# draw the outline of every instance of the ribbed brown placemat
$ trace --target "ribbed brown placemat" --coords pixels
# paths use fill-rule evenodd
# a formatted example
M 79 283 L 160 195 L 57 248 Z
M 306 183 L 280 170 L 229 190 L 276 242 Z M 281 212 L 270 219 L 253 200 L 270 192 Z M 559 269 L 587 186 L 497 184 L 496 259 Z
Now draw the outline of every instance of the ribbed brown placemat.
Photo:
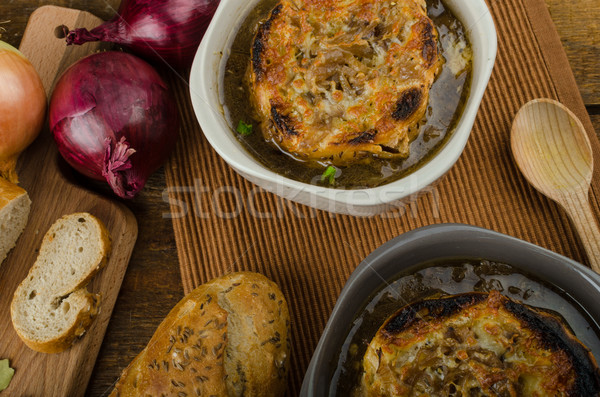
M 457 222 L 481 226 L 526 240 L 585 263 L 585 253 L 563 211 L 530 187 L 514 165 L 510 153 L 509 136 L 511 123 L 520 106 L 533 98 L 546 97 L 560 100 L 580 117 L 590 136 L 597 165 L 600 158 L 600 145 L 584 107 L 566 57 L 543 0 L 488 0 L 498 33 L 498 53 L 496 65 L 468 144 L 461 158 L 439 184 L 403 209 L 379 216 L 364 218 L 336 215 L 295 204 L 261 190 L 236 174 L 212 149 L 202 134 L 194 116 L 185 85 L 173 80 L 184 120 L 181 140 L 166 170 L 166 174 L 183 283 L 186 294 L 201 283 L 230 271 L 249 270 L 261 272 L 278 283 L 288 299 L 292 316 L 293 350 L 289 383 L 290 395 L 297 395 L 310 358 L 338 295 L 350 274 L 363 258 L 384 242 L 408 230 L 434 223 Z M 600 173 L 595 171 L 590 197 L 596 215 L 600 215 Z

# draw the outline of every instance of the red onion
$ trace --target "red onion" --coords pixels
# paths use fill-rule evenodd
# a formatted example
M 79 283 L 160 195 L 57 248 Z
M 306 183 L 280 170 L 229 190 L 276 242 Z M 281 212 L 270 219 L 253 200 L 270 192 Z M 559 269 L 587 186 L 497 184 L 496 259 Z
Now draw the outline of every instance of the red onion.
M 135 56 L 121 52 L 100 52 L 82 59 L 66 70 L 57 83 L 50 102 L 49 115 L 50 128 L 62 157 L 73 167 L 86 176 L 100 180 L 106 180 L 117 195 L 123 198 L 132 198 L 142 189 L 148 177 L 165 162 L 178 137 L 179 121 L 176 105 L 166 85 L 155 70 L 148 64 Z
M 138 55 L 152 59 L 166 62 L 176 68 L 190 67 L 198 46 L 220 1 L 218 0 L 124 0 L 117 15 L 111 20 L 89 31 L 85 29 L 75 29 L 67 34 L 67 44 L 81 44 L 91 41 L 105 41 L 121 44 L 129 48 Z

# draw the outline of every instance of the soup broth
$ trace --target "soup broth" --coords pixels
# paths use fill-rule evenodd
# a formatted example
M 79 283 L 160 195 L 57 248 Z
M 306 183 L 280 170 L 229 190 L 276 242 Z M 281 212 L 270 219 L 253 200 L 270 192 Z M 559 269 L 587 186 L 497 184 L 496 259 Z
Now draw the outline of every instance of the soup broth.
M 386 184 L 400 179 L 423 165 L 442 148 L 452 134 L 462 114 L 470 89 L 472 71 L 471 52 L 467 34 L 463 25 L 444 5 L 440 0 L 427 0 L 428 14 L 433 21 L 439 33 L 440 52 L 445 61 L 440 72 L 429 93 L 429 102 L 425 117 L 419 124 L 419 132 L 410 145 L 410 155 L 404 159 L 387 159 L 372 157 L 350 166 L 338 167 L 334 185 L 330 185 L 328 180 L 321 177 L 328 164 L 324 162 L 302 160 L 287 152 L 278 148 L 274 142 L 267 142 L 264 137 L 250 105 L 250 94 L 248 85 L 244 80 L 250 61 L 250 48 L 259 22 L 267 18 L 272 8 L 277 4 L 277 0 L 263 0 L 248 15 L 241 25 L 232 45 L 225 67 L 222 94 L 223 109 L 232 131 L 243 146 L 258 161 L 271 170 L 286 177 L 306 183 L 346 189 L 370 188 Z M 239 121 L 252 125 L 252 133 L 247 135 L 236 132 Z

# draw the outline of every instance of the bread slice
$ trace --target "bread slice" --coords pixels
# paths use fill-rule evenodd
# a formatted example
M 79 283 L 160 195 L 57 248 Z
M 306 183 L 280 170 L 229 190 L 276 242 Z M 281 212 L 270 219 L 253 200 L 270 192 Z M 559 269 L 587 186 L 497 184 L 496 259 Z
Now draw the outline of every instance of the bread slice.
M 86 288 L 89 281 L 106 263 L 110 247 L 110 238 L 107 229 L 99 219 L 87 213 L 75 213 L 61 217 L 51 226 L 43 239 L 39 254 L 26 279 L 20 284 L 15 292 L 11 306 L 11 316 L 13 325 L 17 333 L 26 345 L 37 351 L 48 353 L 56 353 L 69 348 L 78 337 L 82 336 L 91 324 L 99 309 L 100 295 L 89 293 Z
M 25 228 L 29 215 L 31 202 L 26 191 L 20 187 L 0 177 L 0 265 L 4 260 L 8 253 L 15 245 L 17 240 Z

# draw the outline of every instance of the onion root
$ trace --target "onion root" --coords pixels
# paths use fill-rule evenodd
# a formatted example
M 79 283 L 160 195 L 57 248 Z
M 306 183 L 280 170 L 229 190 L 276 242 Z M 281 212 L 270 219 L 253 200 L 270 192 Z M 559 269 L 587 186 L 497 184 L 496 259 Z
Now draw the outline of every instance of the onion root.
M 124 171 L 131 169 L 132 165 L 129 157 L 137 151 L 131 147 L 124 136 L 114 146 L 111 138 L 106 138 L 106 151 L 102 173 L 113 190 L 119 197 L 126 198 L 133 198 L 139 189 L 137 183 L 129 181 Z

